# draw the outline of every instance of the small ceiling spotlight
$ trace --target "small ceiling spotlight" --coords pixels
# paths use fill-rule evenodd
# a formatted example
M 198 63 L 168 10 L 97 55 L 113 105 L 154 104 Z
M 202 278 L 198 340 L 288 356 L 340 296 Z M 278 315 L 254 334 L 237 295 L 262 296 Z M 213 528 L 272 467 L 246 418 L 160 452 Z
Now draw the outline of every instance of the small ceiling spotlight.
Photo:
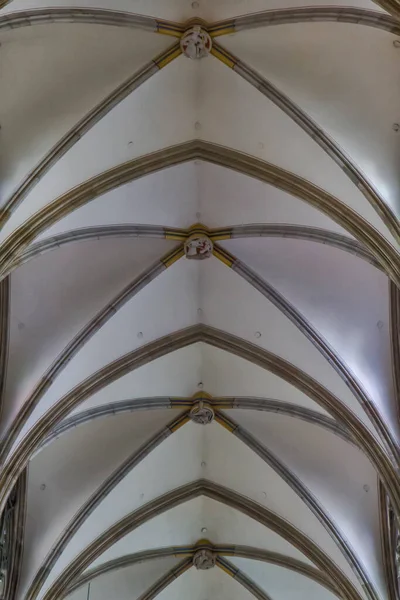
M 261 332 L 258 331 L 254 333 L 254 336 L 258 339 L 262 337 L 262 336 Z
M 377 327 L 380 331 L 383 328 L 384 324 L 382 320 L 379 320 L 377 323 Z
M 137 336 L 139 339 L 143 339 L 143 332 L 139 331 L 137 334 Z
M 44 483 L 43 482 L 40 486 L 40 490 L 43 491 L 46 489 L 46 484 Z
M 197 387 L 201 390 L 202 390 L 204 386 L 203 387 L 203 382 L 199 382 L 197 385 Z
M 397 49 L 400 48 L 400 40 L 394 40 L 393 42 L 393 46 Z
M 392 129 L 396 132 L 399 132 L 400 130 L 400 125 L 399 123 L 395 123 L 392 125 Z
M 206 527 L 202 527 L 201 529 L 201 533 L 207 533 L 207 531 L 208 531 Z
M 207 463 L 204 461 L 201 462 L 201 467 L 204 468 L 206 467 Z
M 198 9 L 199 7 L 199 2 L 195 1 L 194 0 L 191 4 L 191 7 L 194 9 Z
M 363 488 L 365 492 L 369 492 L 370 488 L 371 487 L 367 484 L 366 483 L 363 487 Z

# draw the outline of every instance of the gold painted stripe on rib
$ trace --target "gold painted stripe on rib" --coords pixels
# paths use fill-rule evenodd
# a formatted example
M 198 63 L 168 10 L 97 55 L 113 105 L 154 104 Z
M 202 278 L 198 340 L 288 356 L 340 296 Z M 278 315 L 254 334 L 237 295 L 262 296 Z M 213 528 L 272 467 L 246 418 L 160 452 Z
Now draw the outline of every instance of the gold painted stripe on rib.
M 213 255 L 226 265 L 229 267 L 232 267 L 234 263 L 230 256 L 229 256 L 220 248 L 213 247 Z
M 219 48 L 217 48 L 213 46 L 211 50 L 211 54 L 214 56 L 229 67 L 233 69 L 235 67 L 236 63 Z
M 232 26 L 226 25 L 220 28 L 216 27 L 209 30 L 210 37 L 213 38 L 234 33 L 235 31 L 235 26 L 234 24 L 230 25 Z
M 184 256 L 184 252 L 183 247 L 180 247 L 168 257 L 162 260 L 162 263 L 168 268 L 178 260 Z
M 182 54 L 182 52 L 180 46 L 174 47 L 169 54 L 165 55 L 160 59 L 157 59 L 154 61 L 158 68 L 161 69 L 167 65 Z

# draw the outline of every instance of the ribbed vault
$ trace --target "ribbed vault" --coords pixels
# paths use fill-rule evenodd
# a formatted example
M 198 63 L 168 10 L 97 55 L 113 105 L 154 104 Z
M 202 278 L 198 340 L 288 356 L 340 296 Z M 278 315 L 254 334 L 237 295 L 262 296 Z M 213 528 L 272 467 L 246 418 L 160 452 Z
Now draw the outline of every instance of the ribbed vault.
M 399 444 L 400 222 L 398 79 L 400 6 L 397 0 L 338 2 L 290 0 L 198 0 L 98 0 L 66 1 L 0 0 L 0 83 L 0 409 L 0 600 L 165 600 L 191 597 L 195 600 L 398 600 Z

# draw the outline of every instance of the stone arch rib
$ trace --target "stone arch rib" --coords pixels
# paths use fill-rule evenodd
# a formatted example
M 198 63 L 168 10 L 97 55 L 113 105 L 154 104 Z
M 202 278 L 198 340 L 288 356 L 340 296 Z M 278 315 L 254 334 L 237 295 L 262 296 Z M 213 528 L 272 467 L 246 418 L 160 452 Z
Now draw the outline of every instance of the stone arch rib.
M 169 167 L 198 159 L 230 169 L 272 185 L 304 201 L 325 213 L 366 246 L 392 280 L 400 286 L 400 266 L 399 255 L 391 244 L 373 227 L 355 212 L 335 197 L 305 180 L 276 166 L 238 151 L 201 140 L 195 140 L 164 149 L 129 161 L 102 173 L 68 191 L 40 210 L 18 228 L 3 242 L 0 252 L 0 277 L 5 277 L 12 268 L 17 258 L 39 234 L 66 215 L 101 195 L 124 184 Z
M 302 533 L 282 518 L 254 502 L 233 491 L 206 480 L 199 480 L 176 489 L 150 502 L 143 507 L 126 516 L 105 532 L 93 542 L 70 563 L 44 595 L 43 600 L 54 600 L 63 596 L 68 588 L 91 563 L 121 538 L 154 517 L 185 502 L 200 496 L 207 497 L 239 511 L 280 535 L 300 551 L 319 568 L 324 571 L 343 598 L 347 600 L 360 600 L 360 596 L 354 587 L 339 569 L 324 552 Z
M 5 463 L 0 474 L 0 501 L 3 506 L 12 486 L 19 474 L 24 468 L 33 452 L 38 449 L 50 431 L 74 408 L 97 391 L 126 374 L 160 357 L 198 342 L 203 342 L 241 357 L 273 373 L 293 385 L 323 407 L 344 426 L 372 463 L 384 483 L 391 500 L 395 514 L 400 516 L 400 492 L 397 473 L 389 458 L 377 441 L 368 430 L 348 408 L 328 390 L 305 373 L 281 358 L 242 339 L 222 331 L 203 325 L 197 325 L 168 335 L 127 354 L 102 368 L 72 390 L 48 410 L 42 418 L 31 428 L 14 453 Z
M 341 149 L 331 137 L 297 105 L 286 95 L 284 94 L 257 72 L 224 48 L 215 42 L 211 51 L 214 56 L 253 86 L 278 107 L 298 125 L 329 155 L 345 174 L 354 183 L 378 214 L 383 222 L 398 242 L 400 242 L 400 224 L 398 219 L 391 209 L 356 165 Z
M 337 590 L 323 572 L 303 562 L 288 556 L 262 549 L 244 546 L 235 546 L 224 544 L 213 545 L 209 547 L 217 553 L 219 557 L 227 556 L 232 557 L 245 558 L 268 563 L 288 569 L 312 580 L 326 588 L 333 594 L 337 594 Z M 70 594 L 91 581 L 100 576 L 111 571 L 125 568 L 143 561 L 158 559 L 163 557 L 193 555 L 196 550 L 201 546 L 199 544 L 195 546 L 180 546 L 157 548 L 128 555 L 126 555 L 102 564 L 98 567 L 87 571 L 68 588 L 68 593 Z
M 81 137 L 123 100 L 160 70 L 174 60 L 181 52 L 179 42 L 175 44 L 149 62 L 121 84 L 87 114 L 68 132 L 59 140 L 56 144 L 27 175 L 7 201 L 0 211 L 0 230 L 12 214 L 23 201 L 29 193 L 43 177 L 62 157 L 68 151 L 79 141 Z

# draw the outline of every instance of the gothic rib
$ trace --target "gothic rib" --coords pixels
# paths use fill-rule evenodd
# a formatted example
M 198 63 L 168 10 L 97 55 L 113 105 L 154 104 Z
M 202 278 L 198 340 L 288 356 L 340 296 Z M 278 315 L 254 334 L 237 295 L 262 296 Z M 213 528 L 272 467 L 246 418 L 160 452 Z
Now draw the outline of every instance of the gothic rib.
M 209 25 L 208 31 L 213 38 L 230 33 L 262 27 L 310 22 L 336 22 L 367 26 L 380 29 L 396 35 L 400 35 L 400 24 L 398 20 L 387 14 L 373 10 L 349 7 L 329 6 L 307 6 L 301 7 L 278 8 L 240 16 L 216 22 Z
M 399 592 L 396 559 L 396 552 L 394 534 L 394 516 L 391 509 L 389 499 L 381 482 L 379 480 L 378 484 L 379 502 L 380 524 L 381 542 L 383 565 L 385 576 L 385 581 L 389 600 L 399 600 Z
M 9 561 L 4 598 L 11 599 L 17 598 L 17 594 L 20 577 L 22 570 L 23 551 L 24 541 L 24 534 L 27 506 L 27 483 L 28 475 L 26 469 L 21 474 L 10 497 L 10 510 L 12 510 L 10 528 L 8 532 L 10 536 L 9 543 L 10 544 L 8 557 Z
M 400 4 L 399 0 L 373 0 L 375 4 L 376 4 L 397 18 L 400 18 Z
M 14 265 L 19 266 L 38 256 L 67 244 L 95 239 L 114 238 L 124 238 L 128 237 L 141 238 L 164 239 L 174 239 L 177 241 L 184 241 L 189 234 L 187 230 L 182 229 L 151 225 L 130 224 L 117 224 L 101 226 L 90 226 L 72 230 L 44 239 L 29 246 L 26 250 L 16 261 Z
M 153 600 L 167 587 L 171 584 L 184 573 L 189 570 L 192 566 L 192 561 L 190 557 L 189 558 L 185 558 L 169 571 L 165 574 L 159 579 L 147 590 L 139 596 L 138 600 Z
M 219 557 L 225 556 L 242 558 L 265 562 L 290 570 L 298 574 L 306 577 L 329 590 L 332 594 L 337 594 L 337 591 L 328 578 L 319 570 L 297 559 L 271 551 L 247 546 L 234 546 L 226 544 L 210 545 L 205 546 L 218 553 Z M 114 570 L 122 569 L 144 561 L 157 559 L 166 557 L 188 555 L 192 556 L 194 552 L 203 546 L 202 543 L 194 546 L 180 546 L 157 548 L 128 555 L 123 556 L 102 564 L 95 568 L 88 570 L 71 585 L 68 589 L 68 593 L 71 594 L 84 585 L 92 581 L 98 577 Z
M 395 465 L 399 465 L 399 450 L 398 445 L 391 433 L 375 404 L 339 355 L 303 315 L 281 294 L 270 284 L 244 263 L 224 249 L 215 244 L 213 253 L 224 264 L 230 267 L 279 309 L 306 337 L 326 359 L 349 388 L 368 417 L 378 432 L 385 446 Z
M 257 346 L 226 332 L 204 325 L 195 325 L 168 335 L 128 353 L 108 364 L 75 387 L 55 404 L 32 426 L 15 451 L 4 464 L 0 474 L 0 508 L 2 508 L 18 475 L 25 467 L 31 456 L 40 446 L 51 430 L 76 407 L 96 392 L 126 374 L 160 357 L 198 342 L 202 342 L 231 353 L 247 360 L 271 372 L 291 384 L 325 409 L 344 426 L 372 463 L 387 489 L 396 516 L 400 516 L 400 489 L 397 473 L 386 453 L 371 433 L 355 415 L 337 398 L 328 390 L 308 375 L 283 359 Z
M 379 596 L 365 569 L 348 541 L 344 535 L 336 525 L 334 521 L 325 510 L 318 500 L 307 488 L 301 480 L 271 451 L 266 446 L 260 442 L 243 427 L 235 422 L 224 413 L 216 411 L 216 420 L 223 426 L 230 431 L 277 473 L 297 495 L 310 510 L 329 534 L 334 541 L 359 581 L 367 596 L 371 600 L 378 600 Z
M 353 182 L 375 210 L 396 240 L 400 244 L 400 222 L 392 210 L 354 162 L 344 153 L 340 147 L 325 131 L 285 94 L 278 89 L 255 70 L 218 44 L 214 43 L 211 53 L 224 64 L 229 67 L 259 91 L 267 98 L 277 106 L 311 137 L 334 161 L 348 178 Z
M 349 7 L 329 6 L 298 7 L 280 8 L 249 14 L 205 24 L 207 29 L 212 37 L 217 37 L 231 33 L 261 27 L 308 22 L 332 22 L 347 23 L 372 27 L 380 29 L 400 36 L 400 25 L 398 20 L 387 14 L 373 10 Z M 139 15 L 128 12 L 97 8 L 54 8 L 30 9 L 0 16 L 0 31 L 41 24 L 70 22 L 96 24 L 134 28 L 180 37 L 187 27 L 187 23 L 178 23 L 143 15 Z
M 59 536 L 55 545 L 51 548 L 39 569 L 26 595 L 26 600 L 34 600 L 38 595 L 48 576 L 62 553 L 78 530 L 100 504 L 133 469 L 168 437 L 189 421 L 189 412 L 195 402 L 199 401 L 197 394 L 196 397 L 175 399 L 173 398 L 137 399 L 135 410 L 149 410 L 157 408 L 172 408 L 185 411 L 154 435 L 150 440 L 146 442 L 120 465 L 99 487 L 78 511 Z M 261 456 L 260 451 L 261 445 L 254 441 L 244 428 L 239 428 L 224 414 L 219 413 L 219 409 L 233 408 L 238 405 L 236 399 L 226 398 L 207 398 L 207 402 L 211 403 L 217 412 L 218 421 L 222 426 L 226 427 L 250 448 L 265 460 L 274 471 L 288 483 L 299 497 L 316 514 L 323 526 L 327 528 L 337 543 L 346 559 L 358 575 L 360 568 L 356 559 L 350 553 L 345 542 L 334 524 L 318 503 L 290 471 L 280 463 L 278 459 L 265 449 Z M 267 402 L 257 399 L 251 405 L 250 409 L 257 410 L 268 410 Z M 64 422 L 65 431 L 78 424 L 79 414 Z M 368 594 L 370 587 L 366 574 L 361 574 L 360 578 L 365 586 Z M 88 416 L 93 414 L 93 409 L 85 414 L 83 422 L 87 422 Z M 246 399 L 242 399 L 242 408 L 249 409 Z M 374 594 L 370 593 L 369 598 L 374 599 Z M 106 414 L 115 414 L 114 409 Z M 58 436 L 59 432 L 55 431 L 51 433 Z M 316 422 L 314 414 L 312 422 Z
M 252 580 L 241 570 L 236 567 L 228 560 L 224 558 L 217 556 L 216 564 L 223 572 L 231 577 L 236 581 L 242 585 L 247 591 L 258 600 L 272 600 L 268 593 L 265 591 Z
M 361 600 L 358 592 L 341 571 L 325 553 L 312 541 L 288 522 L 269 510 L 230 489 L 224 487 L 206 480 L 200 480 L 177 488 L 159 497 L 126 516 L 102 534 L 81 552 L 63 571 L 43 596 L 43 600 L 54 600 L 63 596 L 68 588 L 82 573 L 87 567 L 110 547 L 123 537 L 156 516 L 202 495 L 237 510 L 278 534 L 295 547 L 319 568 L 324 571 L 343 598 L 347 600 Z
M 153 600 L 165 589 L 173 583 L 183 574 L 193 567 L 192 557 L 182 559 L 178 565 L 174 567 L 160 578 L 147 590 L 137 599 L 139 600 Z M 233 566 L 230 562 L 225 559 L 220 559 L 217 556 L 216 564 L 220 569 L 233 578 L 255 597 L 259 600 L 271 600 L 267 593 L 265 592 L 250 579 L 241 571 Z
M 272 224 L 242 225 L 209 230 L 209 238 L 218 241 L 226 239 L 254 237 L 274 237 L 305 240 L 331 246 L 352 254 L 368 262 L 380 270 L 382 267 L 364 246 L 356 240 L 344 235 L 320 228 L 298 225 Z M 12 268 L 19 266 L 38 256 L 67 244 L 94 239 L 126 237 L 139 237 L 175 239 L 183 241 L 190 234 L 190 230 L 158 226 L 142 225 L 126 223 L 114 225 L 92 226 L 67 231 L 31 244 L 13 263 Z
M 393 378 L 395 394 L 397 405 L 397 414 L 400 421 L 400 290 L 394 283 L 390 282 L 390 326 L 391 340 L 392 358 Z
M 45 393 L 68 363 L 100 328 L 112 318 L 115 313 L 167 268 L 177 260 L 182 257 L 184 253 L 182 245 L 179 245 L 136 277 L 133 281 L 122 289 L 113 300 L 104 307 L 70 342 L 56 359 L 39 381 L 5 434 L 0 453 L 0 459 L 4 459 L 10 449 L 17 438 L 23 426 Z
M 97 508 L 104 499 L 127 474 L 139 464 L 156 448 L 173 433 L 181 427 L 189 420 L 188 411 L 174 419 L 160 430 L 123 461 L 123 463 L 115 470 L 111 474 L 99 487 L 79 509 L 72 519 L 61 533 L 56 542 L 51 548 L 35 576 L 25 596 L 26 600 L 32 600 L 36 598 L 59 557 L 75 534 L 93 511 Z
M 272 185 L 304 201 L 323 212 L 344 228 L 368 249 L 389 276 L 400 286 L 400 265 L 399 254 L 394 248 L 377 230 L 350 208 L 330 194 L 296 175 L 269 163 L 238 151 L 201 140 L 192 140 L 126 162 L 100 174 L 68 191 L 41 209 L 12 233 L 1 245 L 0 258 L 1 269 L 0 276 L 4 277 L 12 267 L 16 257 L 20 255 L 37 236 L 60 219 L 79 207 L 115 188 L 144 176 L 172 166 L 195 160 L 201 160 L 236 171 Z
M 297 418 L 324 428 L 349 443 L 354 444 L 354 442 L 345 429 L 333 419 L 321 413 L 298 405 L 269 398 L 251 397 L 215 397 L 211 398 L 207 397 L 207 401 L 216 409 L 231 409 L 254 410 L 274 413 Z M 184 410 L 190 408 L 193 404 L 193 397 L 179 398 L 166 396 L 164 397 L 136 398 L 103 405 L 83 411 L 65 419 L 48 434 L 41 447 L 47 445 L 68 431 L 97 418 L 101 418 L 126 412 L 160 409 L 176 409 Z M 200 397 L 196 395 L 196 402 Z
M 10 311 L 10 277 L 7 277 L 0 282 L 0 418 L 2 413 L 3 399 L 5 390 L 7 373 L 9 346 L 9 333 Z
M 368 262 L 380 270 L 382 267 L 365 246 L 356 240 L 344 235 L 324 229 L 315 227 L 280 223 L 262 223 L 258 224 L 246 224 L 209 230 L 209 237 L 214 241 L 221 241 L 229 239 L 256 237 L 279 237 L 293 239 L 298 239 L 325 244 L 352 254 Z
M 182 25 L 174 22 L 164 20 L 160 20 L 154 17 L 136 14 L 129 12 L 111 10 L 98 8 L 56 7 L 45 7 L 47 8 L 29 9 L 12 13 L 13 12 L 0 16 L 0 31 L 5 30 L 17 29 L 17 28 L 37 25 L 61 23 L 72 23 L 95 24 L 124 27 L 175 36 L 179 38 L 182 34 L 184 30 Z
M 81 138 L 87 132 L 116 106 L 157 72 L 181 54 L 180 43 L 176 43 L 164 52 L 152 60 L 120 85 L 95 107 L 69 131 L 57 143 L 27 175 L 4 205 L 0 212 L 0 229 L 6 223 L 13 212 L 18 207 L 28 194 L 42 178 Z

